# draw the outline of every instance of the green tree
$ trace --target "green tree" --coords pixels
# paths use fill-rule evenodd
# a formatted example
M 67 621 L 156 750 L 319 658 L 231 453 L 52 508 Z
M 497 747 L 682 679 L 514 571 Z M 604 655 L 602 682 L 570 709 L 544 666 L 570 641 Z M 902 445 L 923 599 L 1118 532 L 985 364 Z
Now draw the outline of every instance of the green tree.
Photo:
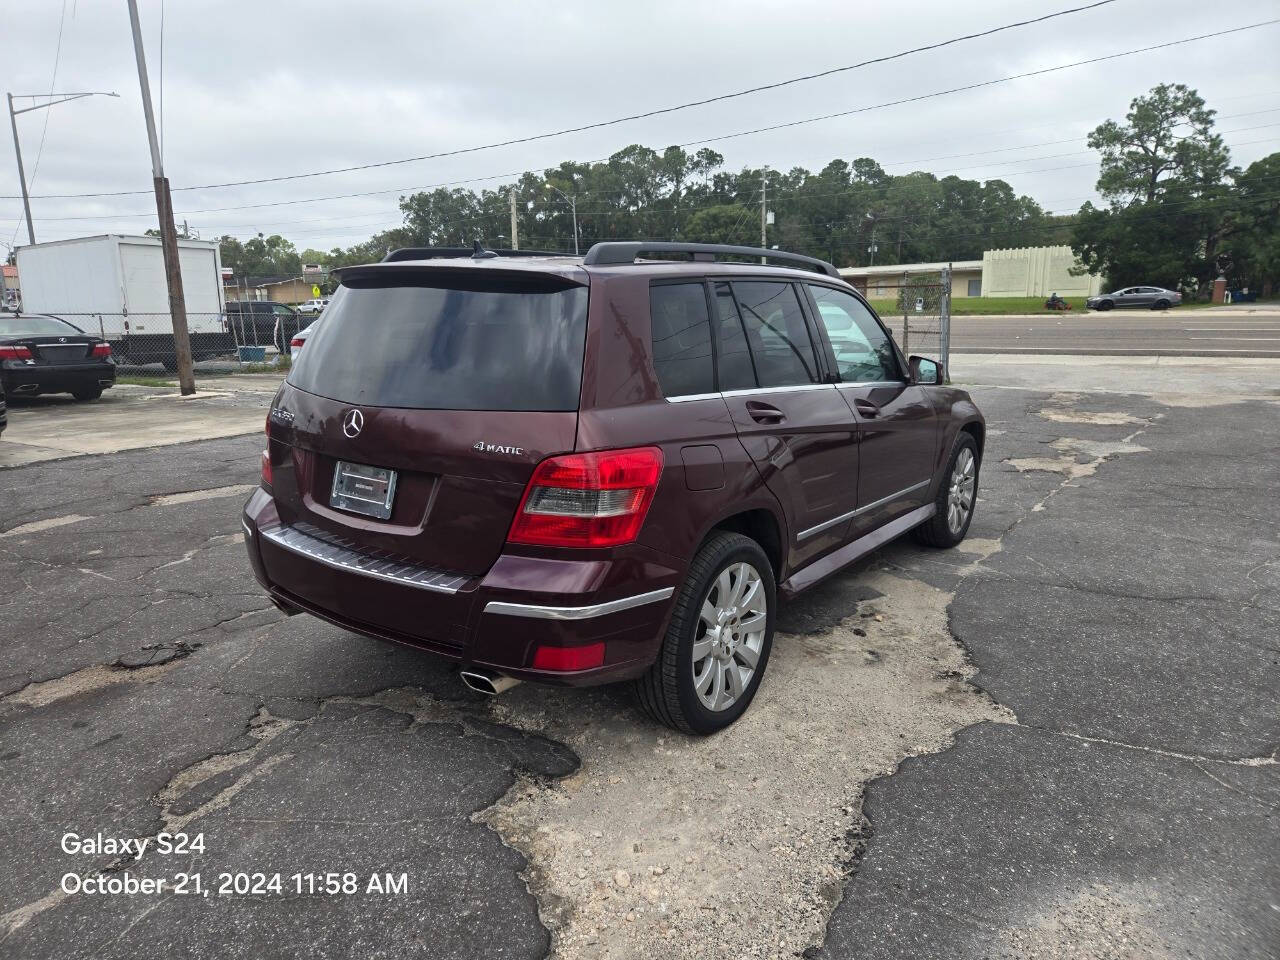
M 1107 275 L 1112 285 L 1152 283 L 1191 290 L 1202 289 L 1218 274 L 1218 257 L 1223 239 L 1231 234 L 1232 198 L 1230 156 L 1220 136 L 1213 132 L 1214 114 L 1195 91 L 1181 84 L 1161 84 L 1132 101 L 1124 123 L 1108 119 L 1088 136 L 1088 145 L 1100 152 L 1100 172 L 1096 187 L 1108 205 L 1101 209 L 1088 202 L 1081 208 L 1072 231 L 1071 245 L 1086 269 Z
M 1270 296 L 1280 275 L 1280 151 L 1254 162 L 1237 178 L 1237 229 L 1231 239 L 1230 253 L 1233 277 L 1246 286 L 1260 287 L 1264 296 Z
M 252 276 L 298 276 L 301 272 L 302 260 L 292 242 L 277 234 L 266 237 L 259 235 L 243 243 L 234 237 L 225 234 L 219 241 L 221 258 L 224 267 L 230 267 L 237 277 Z

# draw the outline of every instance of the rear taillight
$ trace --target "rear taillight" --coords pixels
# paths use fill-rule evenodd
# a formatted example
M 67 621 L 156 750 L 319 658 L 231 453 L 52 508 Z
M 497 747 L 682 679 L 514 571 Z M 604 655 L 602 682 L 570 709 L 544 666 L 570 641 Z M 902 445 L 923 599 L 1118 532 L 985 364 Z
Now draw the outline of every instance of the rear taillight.
M 304 346 L 305 342 L 305 338 L 300 338 L 296 337 L 291 340 L 290 345 L 291 349 L 298 349 Z
M 637 537 L 655 493 L 663 465 L 663 454 L 656 446 L 551 457 L 541 462 L 533 473 L 508 535 L 509 542 L 560 547 L 605 547 L 628 543 Z
M 93 345 L 92 356 L 101 358 L 110 357 L 112 352 L 109 344 L 104 342 Z
M 0 346 L 0 360 L 13 359 L 32 359 L 31 351 L 26 346 Z

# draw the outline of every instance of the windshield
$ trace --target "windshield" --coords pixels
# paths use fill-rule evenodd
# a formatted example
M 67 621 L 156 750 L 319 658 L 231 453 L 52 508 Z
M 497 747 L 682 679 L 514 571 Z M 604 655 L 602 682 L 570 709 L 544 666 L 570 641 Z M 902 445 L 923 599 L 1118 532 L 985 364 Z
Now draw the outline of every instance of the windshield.
M 0 318 L 0 337 L 31 336 L 59 336 L 82 335 L 83 331 L 64 321 L 45 316 L 16 316 L 12 317 Z
M 578 409 L 586 326 L 587 289 L 551 278 L 524 279 L 421 276 L 389 280 L 355 279 L 337 290 L 287 381 L 308 392 L 351 404 L 426 409 L 541 411 L 562 411 Z

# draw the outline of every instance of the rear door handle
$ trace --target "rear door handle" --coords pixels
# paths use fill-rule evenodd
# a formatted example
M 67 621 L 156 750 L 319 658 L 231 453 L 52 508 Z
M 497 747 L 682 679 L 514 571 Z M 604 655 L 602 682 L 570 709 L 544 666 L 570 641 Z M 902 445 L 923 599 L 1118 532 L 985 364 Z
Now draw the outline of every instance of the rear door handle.
M 758 401 L 751 400 L 746 402 L 745 406 L 748 413 L 755 421 L 764 424 L 774 424 L 783 422 L 785 418 L 784 412 L 769 404 Z
M 880 412 L 880 408 L 872 402 L 862 398 L 855 398 L 852 402 L 857 413 L 862 416 L 869 419 L 877 417 Z

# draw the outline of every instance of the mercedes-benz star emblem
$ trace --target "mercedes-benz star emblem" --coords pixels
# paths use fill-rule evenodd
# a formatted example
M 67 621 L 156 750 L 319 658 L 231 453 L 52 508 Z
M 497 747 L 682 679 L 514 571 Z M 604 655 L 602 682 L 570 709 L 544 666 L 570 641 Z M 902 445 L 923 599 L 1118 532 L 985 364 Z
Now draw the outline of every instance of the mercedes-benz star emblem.
M 349 438 L 354 438 L 361 432 L 364 422 L 364 417 L 360 410 L 356 409 L 351 409 L 345 417 L 343 423 L 343 432 Z

